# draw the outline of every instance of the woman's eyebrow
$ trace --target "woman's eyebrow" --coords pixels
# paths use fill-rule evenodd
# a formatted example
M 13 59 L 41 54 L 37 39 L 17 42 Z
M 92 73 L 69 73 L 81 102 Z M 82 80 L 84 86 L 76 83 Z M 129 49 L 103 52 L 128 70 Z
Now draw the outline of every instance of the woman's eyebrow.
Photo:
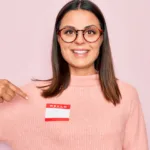
M 64 28 L 68 27 L 74 29 L 78 29 L 76 27 L 68 25 L 67 25 L 62 28 Z M 89 26 L 85 26 L 84 29 L 86 29 L 94 25 L 87 25 Z
M 70 27 L 69 28 L 77 29 L 73 26 L 67 25 L 62 28 Z
M 88 28 L 92 26 L 96 26 L 94 25 L 89 25 L 85 27 L 84 28 L 84 29 Z

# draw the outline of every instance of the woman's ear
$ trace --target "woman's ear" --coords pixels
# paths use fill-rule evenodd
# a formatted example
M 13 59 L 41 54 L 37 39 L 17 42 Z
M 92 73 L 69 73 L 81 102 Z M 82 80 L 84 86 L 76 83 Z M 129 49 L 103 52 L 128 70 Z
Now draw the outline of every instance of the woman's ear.
M 101 45 L 103 43 L 104 39 L 104 35 L 102 33 L 101 38 Z
M 59 44 L 60 44 L 60 37 L 61 36 L 57 35 L 57 39 Z

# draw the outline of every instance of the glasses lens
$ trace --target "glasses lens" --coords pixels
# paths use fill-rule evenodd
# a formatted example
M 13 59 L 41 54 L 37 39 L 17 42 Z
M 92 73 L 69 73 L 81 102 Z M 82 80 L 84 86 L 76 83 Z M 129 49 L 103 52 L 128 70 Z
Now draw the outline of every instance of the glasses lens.
M 96 39 L 97 41 L 100 36 L 100 32 L 98 28 L 94 26 L 89 27 L 91 28 L 86 29 L 84 33 L 84 37 L 87 41 L 92 42 L 96 41 Z
M 62 29 L 60 34 L 62 39 L 66 42 L 71 42 L 75 40 L 76 36 L 76 31 L 73 29 L 69 28 L 65 28 L 63 29 Z

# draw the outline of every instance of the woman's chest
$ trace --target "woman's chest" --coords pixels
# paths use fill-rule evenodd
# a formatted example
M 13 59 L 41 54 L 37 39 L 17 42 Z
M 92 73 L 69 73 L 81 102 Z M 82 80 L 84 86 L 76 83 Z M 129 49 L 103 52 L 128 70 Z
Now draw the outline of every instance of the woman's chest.
M 86 105 L 85 103 L 79 103 L 77 104 L 69 104 L 70 106 L 69 117 L 69 121 L 45 121 L 46 107 L 45 105 L 38 107 L 37 106 L 26 108 L 26 111 L 21 111 L 21 113 L 15 113 L 10 123 L 9 127 L 5 131 L 5 137 L 7 141 L 15 150 L 19 150 L 23 147 L 28 150 L 32 144 L 32 150 L 42 148 L 44 150 L 48 150 L 45 148 L 57 147 L 61 146 L 65 148 L 69 141 L 69 144 L 75 147 L 78 145 L 83 145 L 83 147 L 89 146 L 95 144 L 99 147 L 99 146 L 104 145 L 114 145 L 118 143 L 120 147 L 123 139 L 124 130 L 125 126 L 126 116 L 120 109 L 116 110 L 115 108 L 111 107 L 107 110 L 102 107 L 95 104 Z M 57 103 L 51 102 L 52 105 Z M 52 114 L 55 111 L 51 111 Z

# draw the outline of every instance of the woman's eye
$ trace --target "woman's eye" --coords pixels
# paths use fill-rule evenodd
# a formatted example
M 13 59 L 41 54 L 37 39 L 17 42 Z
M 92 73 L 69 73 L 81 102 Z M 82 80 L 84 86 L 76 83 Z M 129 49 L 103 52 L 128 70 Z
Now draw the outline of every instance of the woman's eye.
M 87 33 L 90 34 L 94 34 L 96 33 L 92 30 L 88 30 Z
M 69 30 L 65 31 L 65 34 L 73 34 L 73 31 L 72 30 Z

